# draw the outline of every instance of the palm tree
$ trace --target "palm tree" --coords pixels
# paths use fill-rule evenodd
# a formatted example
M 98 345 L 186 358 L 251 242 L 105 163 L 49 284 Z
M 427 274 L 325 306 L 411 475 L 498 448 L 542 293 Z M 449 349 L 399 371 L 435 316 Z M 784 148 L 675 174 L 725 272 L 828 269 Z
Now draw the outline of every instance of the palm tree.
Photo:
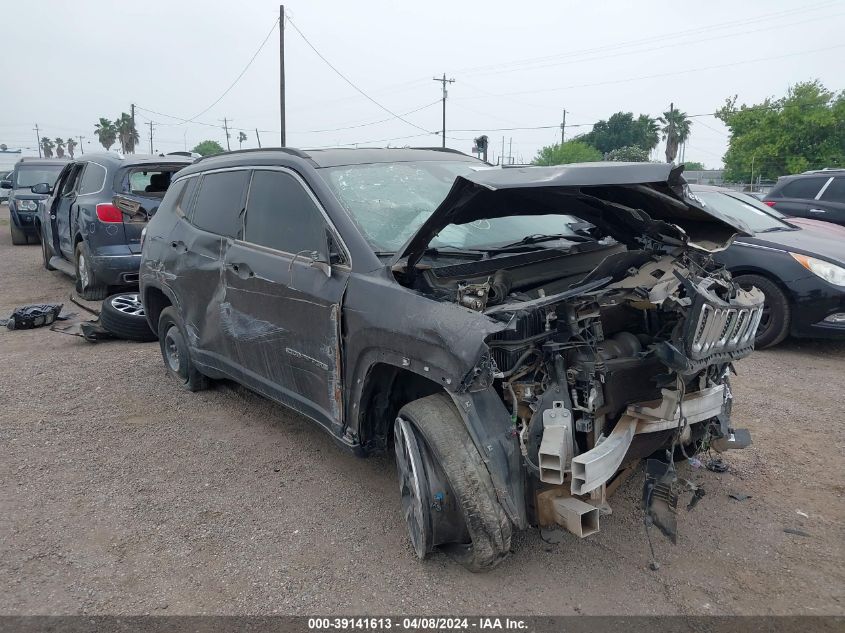
M 117 137 L 117 131 L 113 123 L 108 119 L 101 117 L 95 127 L 95 134 L 103 147 L 107 150 L 113 145 Z
M 75 158 L 74 157 L 74 150 L 78 143 L 72 138 L 74 137 L 69 137 L 66 142 L 67 151 L 71 159 Z
M 663 113 L 663 116 L 657 119 L 663 124 L 662 131 L 662 137 L 666 142 L 666 162 L 673 162 L 677 155 L 680 145 L 686 141 L 690 134 L 691 122 L 685 113 L 673 108 Z
M 240 131 L 238 136 L 239 148 L 240 149 L 241 149 L 242 143 L 248 139 L 247 135 L 242 131 Z
M 657 120 L 645 114 L 640 114 L 634 123 L 638 129 L 638 134 L 640 141 L 636 144 L 648 152 L 654 149 L 658 145 L 660 129 Z
M 41 148 L 45 158 L 52 158 L 53 154 L 54 142 L 45 136 L 41 140 Z
M 56 153 L 58 158 L 64 157 L 65 149 L 65 143 L 63 139 L 58 136 L 55 140 Z
M 133 120 L 129 114 L 123 112 L 120 117 L 113 123 L 124 155 L 134 153 L 136 144 L 140 142 L 140 137 Z

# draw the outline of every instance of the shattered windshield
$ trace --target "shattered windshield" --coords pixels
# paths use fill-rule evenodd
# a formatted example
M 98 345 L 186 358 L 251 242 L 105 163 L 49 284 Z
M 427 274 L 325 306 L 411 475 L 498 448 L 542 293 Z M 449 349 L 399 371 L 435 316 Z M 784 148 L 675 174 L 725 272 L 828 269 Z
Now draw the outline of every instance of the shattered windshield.
M 456 178 L 486 168 L 478 163 L 462 161 L 420 161 L 414 162 L 366 164 L 321 169 L 321 173 L 343 205 L 353 218 L 375 251 L 389 253 L 397 251 L 422 225 L 446 197 Z M 449 247 L 471 249 L 492 247 L 517 241 L 528 235 L 543 234 L 576 235 L 568 225 L 577 219 L 563 215 L 515 215 L 501 218 L 478 220 L 470 223 L 445 227 L 431 243 L 431 247 L 440 248 Z

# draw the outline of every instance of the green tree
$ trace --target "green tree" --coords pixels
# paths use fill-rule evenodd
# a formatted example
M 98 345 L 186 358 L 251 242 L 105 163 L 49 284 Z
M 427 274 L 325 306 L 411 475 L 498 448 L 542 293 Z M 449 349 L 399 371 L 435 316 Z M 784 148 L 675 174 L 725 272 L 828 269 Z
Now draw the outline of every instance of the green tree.
M 211 140 L 206 140 L 197 144 L 192 151 L 200 154 L 203 156 L 207 156 L 224 152 L 223 148 L 217 141 Z
M 647 115 L 641 113 L 635 120 L 632 112 L 617 112 L 607 120 L 602 120 L 594 124 L 592 131 L 575 139 L 593 146 L 604 154 L 623 147 L 635 146 L 640 147 L 649 152 L 656 146 L 659 140 L 659 128 L 656 121 Z
M 243 142 L 247 141 L 247 136 L 243 131 L 239 131 L 238 137 L 239 149 L 241 149 L 242 145 Z
M 674 161 L 677 155 L 680 145 L 686 141 L 689 137 L 691 129 L 691 122 L 685 113 L 675 109 L 671 109 L 663 113 L 663 116 L 657 119 L 662 125 L 662 137 L 666 142 L 666 150 L 665 148 L 666 162 L 670 163 Z
M 65 142 L 62 138 L 58 137 L 54 140 L 55 145 L 56 153 L 58 158 L 64 157 L 65 149 Z
M 94 132 L 102 146 L 108 151 L 117 138 L 117 131 L 114 124 L 108 119 L 101 117 L 95 127 L 95 132 Z
M 611 151 L 605 154 L 605 160 L 611 161 L 632 162 L 648 162 L 649 158 L 648 151 L 638 146 L 626 146 Z
M 69 137 L 66 142 L 67 151 L 71 159 L 75 158 L 74 157 L 74 152 L 75 148 L 78 144 L 77 141 L 72 138 L 74 137 Z
M 730 130 L 729 146 L 724 158 L 726 179 L 737 183 L 759 177 L 773 180 L 782 175 L 797 173 L 816 168 L 845 166 L 845 91 L 835 94 L 817 80 L 794 84 L 781 99 L 767 99 L 758 104 L 736 106 L 736 97 L 729 99 L 716 115 Z
M 602 160 L 602 153 L 592 146 L 578 140 L 572 140 L 564 143 L 543 147 L 538 153 L 532 164 L 545 166 L 583 162 L 593 162 Z
M 684 163 L 685 171 L 699 171 L 707 169 L 703 163 L 695 161 L 687 161 Z
M 136 145 L 140 142 L 140 137 L 132 118 L 128 113 L 122 112 L 120 117 L 114 122 L 114 126 L 121 149 L 124 154 L 130 154 L 134 153 Z
M 41 148 L 45 159 L 46 158 L 53 158 L 53 150 L 55 146 L 52 140 L 45 136 L 41 140 Z

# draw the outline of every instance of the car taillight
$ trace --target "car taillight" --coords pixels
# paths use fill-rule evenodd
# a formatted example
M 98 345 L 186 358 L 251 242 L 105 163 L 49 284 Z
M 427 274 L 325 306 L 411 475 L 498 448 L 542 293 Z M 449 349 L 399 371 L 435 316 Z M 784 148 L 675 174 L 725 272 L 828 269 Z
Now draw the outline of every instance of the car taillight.
M 762 202 L 768 206 L 773 207 L 775 206 L 775 202 L 773 201 L 764 200 L 764 201 Z
M 119 223 L 123 221 L 123 216 L 120 210 L 114 205 L 110 203 L 102 203 L 96 205 L 96 215 L 101 222 L 108 223 Z

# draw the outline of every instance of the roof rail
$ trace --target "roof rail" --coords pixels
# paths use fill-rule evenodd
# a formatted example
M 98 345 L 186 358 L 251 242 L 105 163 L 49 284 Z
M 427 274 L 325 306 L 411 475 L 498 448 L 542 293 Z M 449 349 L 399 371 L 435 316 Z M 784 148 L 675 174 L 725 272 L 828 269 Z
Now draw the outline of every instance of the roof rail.
M 831 172 L 836 172 L 845 171 L 845 167 L 827 167 L 822 169 L 808 170 L 801 173 L 804 174 L 813 174 Z
M 427 150 L 466 155 L 465 153 L 458 150 L 452 148 L 436 147 L 411 147 L 407 149 Z M 401 149 L 406 149 L 404 148 L 398 148 Z
M 235 154 L 241 154 L 259 152 L 264 152 L 281 151 L 300 158 L 309 158 L 309 155 L 297 149 L 285 147 L 265 147 L 263 148 L 253 148 L 234 150 L 202 157 L 195 160 L 194 164 L 198 163 L 206 159 L 220 157 L 229 156 Z

